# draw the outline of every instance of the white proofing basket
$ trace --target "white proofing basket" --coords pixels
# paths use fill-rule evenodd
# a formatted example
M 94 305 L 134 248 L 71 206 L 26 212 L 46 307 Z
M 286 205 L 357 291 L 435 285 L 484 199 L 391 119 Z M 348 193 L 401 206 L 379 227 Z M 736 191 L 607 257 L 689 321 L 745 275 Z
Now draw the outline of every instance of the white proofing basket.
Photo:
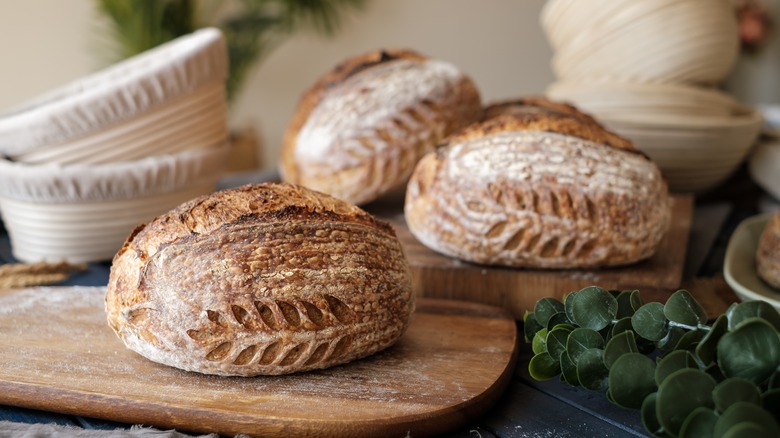
M 595 80 L 607 80 L 615 82 L 689 83 L 714 84 L 723 80 L 736 62 L 739 45 L 736 18 L 731 0 L 549 0 L 542 11 L 541 24 L 555 52 L 552 61 L 552 68 L 558 78 L 570 81 L 589 82 Z
M 221 142 L 227 137 L 224 85 L 228 69 L 227 48 L 222 33 L 214 28 L 205 28 L 154 48 L 52 91 L 23 105 L 0 118 L 0 154 L 19 162 L 40 163 L 104 163 L 136 159 L 148 155 L 175 152 L 185 148 L 196 148 L 212 146 Z
M 217 147 L 152 157 L 137 161 L 99 165 L 79 165 L 63 166 L 55 164 L 36 166 L 0 160 L 0 212 L 10 237 L 14 257 L 23 262 L 67 260 L 74 263 L 110 260 L 134 228 L 188 200 L 213 191 L 223 172 L 229 149 L 228 144 Z
M 609 129 L 631 140 L 636 147 L 648 155 L 658 165 L 672 192 L 701 193 L 714 188 L 726 180 L 745 160 L 755 143 L 762 125 L 762 118 L 759 112 L 754 110 L 747 110 L 729 117 L 716 116 L 694 117 L 673 116 L 649 118 L 632 118 L 630 113 L 623 117 L 601 117 L 597 114 L 593 115 Z

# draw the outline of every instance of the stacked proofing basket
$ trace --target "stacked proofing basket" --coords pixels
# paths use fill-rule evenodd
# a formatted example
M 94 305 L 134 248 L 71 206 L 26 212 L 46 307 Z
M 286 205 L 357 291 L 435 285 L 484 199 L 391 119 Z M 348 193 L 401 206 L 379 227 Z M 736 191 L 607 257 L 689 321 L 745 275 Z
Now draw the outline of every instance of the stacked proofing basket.
M 557 79 L 547 90 L 549 98 L 571 102 L 593 115 L 609 128 L 626 137 L 658 164 L 672 191 L 681 192 L 703 192 L 716 186 L 728 178 L 745 159 L 759 132 L 762 120 L 758 111 L 741 105 L 730 96 L 718 90 L 717 85 L 730 73 L 738 53 L 738 31 L 732 0 L 548 0 L 541 14 L 542 26 L 554 51 L 552 66 Z
M 20 107 L 0 119 L 0 212 L 9 234 L 14 256 L 22 262 L 51 261 L 87 262 L 111 259 L 135 227 L 189 199 L 213 191 L 224 169 L 229 146 L 224 82 L 227 75 L 227 53 L 224 38 L 218 29 L 206 28 L 164 44 L 51 92 Z

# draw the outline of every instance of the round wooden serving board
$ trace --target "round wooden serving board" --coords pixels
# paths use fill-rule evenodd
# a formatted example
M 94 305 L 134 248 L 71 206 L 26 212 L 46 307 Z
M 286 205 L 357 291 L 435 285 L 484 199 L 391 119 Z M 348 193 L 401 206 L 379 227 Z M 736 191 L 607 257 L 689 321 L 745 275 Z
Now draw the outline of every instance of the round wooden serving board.
M 153 363 L 125 348 L 104 320 L 104 287 L 55 287 L 0 291 L 0 403 L 115 421 L 196 432 L 214 432 L 226 435 L 333 437 L 386 436 L 427 436 L 458 428 L 490 408 L 510 381 L 517 355 L 517 330 L 514 318 L 505 310 L 480 304 L 422 298 L 417 300 L 417 308 L 408 331 L 396 345 L 372 357 L 325 370 L 280 377 L 228 378 L 196 374 Z

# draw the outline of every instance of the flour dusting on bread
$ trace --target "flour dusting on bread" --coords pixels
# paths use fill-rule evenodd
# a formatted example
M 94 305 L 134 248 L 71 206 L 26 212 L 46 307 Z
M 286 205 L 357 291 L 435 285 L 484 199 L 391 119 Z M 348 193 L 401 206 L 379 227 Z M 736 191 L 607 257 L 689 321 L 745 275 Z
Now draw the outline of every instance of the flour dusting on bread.
M 448 142 L 421 160 L 407 187 L 405 216 L 411 232 L 425 245 L 441 253 L 472 262 L 495 265 L 547 268 L 573 268 L 611 266 L 633 263 L 651 256 L 668 228 L 671 214 L 671 204 L 666 185 L 657 166 L 623 140 L 614 138 L 590 118 L 537 107 L 537 111 L 504 111 L 449 138 Z
M 352 58 L 328 73 L 305 94 L 288 128 L 280 160 L 280 170 L 284 181 L 300 184 L 357 204 L 369 202 L 405 184 L 419 159 L 450 133 L 481 118 L 482 108 L 478 91 L 471 80 L 451 64 L 423 56 L 410 51 L 392 50 L 371 53 Z

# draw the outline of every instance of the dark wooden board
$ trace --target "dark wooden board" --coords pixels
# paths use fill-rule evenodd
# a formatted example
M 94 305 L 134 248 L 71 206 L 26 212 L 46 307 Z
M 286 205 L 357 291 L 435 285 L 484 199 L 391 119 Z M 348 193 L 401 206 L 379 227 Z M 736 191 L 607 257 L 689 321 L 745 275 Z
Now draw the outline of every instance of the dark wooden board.
M 664 301 L 667 296 L 681 287 L 688 240 L 692 221 L 693 197 L 689 195 L 674 195 L 671 226 L 658 248 L 655 255 L 649 259 L 633 265 L 623 267 L 586 270 L 549 270 L 494 267 L 478 265 L 462 261 L 437 253 L 421 244 L 410 232 L 403 217 L 402 208 L 396 201 L 369 205 L 366 209 L 393 224 L 411 266 L 415 290 L 419 296 L 460 300 L 483 303 L 503 307 L 513 313 L 516 318 L 521 318 L 525 309 L 532 309 L 536 301 L 544 297 L 561 297 L 565 294 L 591 285 L 596 285 L 610 289 L 639 289 L 647 301 Z
M 456 429 L 486 413 L 510 382 L 517 357 L 517 329 L 515 320 L 505 310 L 480 304 L 420 298 L 408 331 L 395 346 L 368 358 L 326 370 L 279 377 L 233 378 L 200 375 L 153 363 L 125 348 L 106 323 L 103 305 L 104 287 L 55 287 L 0 291 L 0 404 L 194 432 L 214 432 L 230 436 L 243 433 L 255 436 L 353 437 L 374 436 L 428 436 Z

